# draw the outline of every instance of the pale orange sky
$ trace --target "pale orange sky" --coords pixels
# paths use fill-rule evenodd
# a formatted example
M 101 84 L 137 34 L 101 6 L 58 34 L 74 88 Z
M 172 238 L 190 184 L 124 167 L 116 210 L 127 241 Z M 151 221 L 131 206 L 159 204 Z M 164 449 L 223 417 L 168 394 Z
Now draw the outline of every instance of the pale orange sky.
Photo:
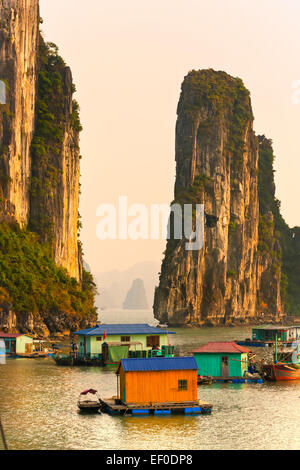
M 176 109 L 183 77 L 192 69 L 213 68 L 240 77 L 251 92 L 256 132 L 273 139 L 276 156 L 276 170 L 277 196 L 282 202 L 283 213 L 290 225 L 300 225 L 298 205 L 300 198 L 300 164 L 299 125 L 300 105 L 292 104 L 292 83 L 300 78 L 300 4 L 299 0 L 185 0 L 116 0 L 112 1 L 92 0 L 40 0 L 43 31 L 47 40 L 57 43 L 61 54 L 71 67 L 77 88 L 76 98 L 81 105 L 81 117 L 84 129 L 81 136 L 82 169 L 82 191 L 80 211 L 83 217 L 83 228 L 81 238 L 84 244 L 85 258 L 95 273 L 113 269 L 124 269 L 140 261 L 161 259 L 165 244 L 161 241 L 99 241 L 96 236 L 96 207 L 102 203 L 115 203 L 120 195 L 127 195 L 130 203 L 168 203 L 172 200 L 175 171 L 174 153 Z

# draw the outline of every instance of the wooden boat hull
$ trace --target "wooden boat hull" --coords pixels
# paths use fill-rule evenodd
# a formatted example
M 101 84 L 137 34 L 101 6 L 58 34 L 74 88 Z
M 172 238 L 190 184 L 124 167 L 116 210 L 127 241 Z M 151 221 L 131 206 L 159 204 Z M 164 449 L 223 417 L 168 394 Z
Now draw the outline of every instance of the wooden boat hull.
M 273 366 L 274 368 L 274 372 L 275 380 L 278 381 L 300 380 L 300 369 L 291 367 L 284 364 L 277 364 Z
M 81 410 L 79 411 L 88 412 L 99 412 L 101 408 L 101 403 L 98 401 L 81 401 L 83 402 L 78 402 L 78 408 Z
M 295 368 L 289 365 L 281 363 L 276 364 L 265 365 L 264 370 L 267 374 L 266 378 L 269 380 L 274 381 L 290 381 L 299 380 L 300 382 L 300 370 L 299 368 Z

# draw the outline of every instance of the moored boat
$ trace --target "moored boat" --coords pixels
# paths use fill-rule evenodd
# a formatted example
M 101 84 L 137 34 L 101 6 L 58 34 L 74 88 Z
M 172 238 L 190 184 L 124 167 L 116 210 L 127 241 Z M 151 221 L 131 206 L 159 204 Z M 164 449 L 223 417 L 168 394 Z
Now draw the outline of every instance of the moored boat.
M 263 364 L 263 371 L 265 374 L 266 379 L 274 381 L 283 381 L 300 380 L 300 363 L 299 340 L 297 334 L 296 349 L 290 348 L 284 348 L 279 351 L 278 350 L 277 336 L 276 335 L 275 347 L 274 362 L 270 364 Z
M 213 378 L 210 376 L 204 376 L 198 375 L 197 378 L 197 384 L 200 385 L 211 385 L 213 381 Z
M 80 411 L 89 412 L 99 412 L 101 408 L 101 402 L 100 397 L 97 391 L 93 389 L 89 389 L 82 392 L 81 393 L 78 400 L 78 407 Z M 88 395 L 92 395 L 94 399 L 87 398 Z M 85 399 L 82 398 L 84 397 Z
M 300 380 L 300 369 L 298 365 L 281 363 L 272 364 L 274 377 L 276 381 L 285 381 L 296 380 Z

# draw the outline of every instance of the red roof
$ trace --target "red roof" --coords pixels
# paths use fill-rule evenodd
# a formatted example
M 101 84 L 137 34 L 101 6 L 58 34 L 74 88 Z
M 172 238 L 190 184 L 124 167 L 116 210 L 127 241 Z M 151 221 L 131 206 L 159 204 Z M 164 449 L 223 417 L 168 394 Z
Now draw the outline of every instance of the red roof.
M 209 342 L 209 343 L 191 352 L 198 353 L 248 353 L 251 351 L 250 350 L 242 346 L 238 345 L 234 342 Z
M 0 338 L 16 338 L 20 336 L 24 336 L 21 334 L 11 334 L 0 332 Z

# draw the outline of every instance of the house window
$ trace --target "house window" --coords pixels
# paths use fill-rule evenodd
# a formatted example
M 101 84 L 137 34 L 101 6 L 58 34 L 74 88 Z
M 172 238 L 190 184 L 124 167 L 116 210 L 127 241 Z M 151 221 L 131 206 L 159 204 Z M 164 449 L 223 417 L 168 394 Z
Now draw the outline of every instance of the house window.
M 160 345 L 160 337 L 158 336 L 147 336 L 147 347 L 159 347 Z
M 122 343 L 126 343 L 130 342 L 130 336 L 121 336 L 121 341 Z
M 102 341 L 102 336 L 98 336 L 97 338 L 96 336 L 96 341 Z
M 178 380 L 178 390 L 181 391 L 188 390 L 188 381 L 186 380 Z

